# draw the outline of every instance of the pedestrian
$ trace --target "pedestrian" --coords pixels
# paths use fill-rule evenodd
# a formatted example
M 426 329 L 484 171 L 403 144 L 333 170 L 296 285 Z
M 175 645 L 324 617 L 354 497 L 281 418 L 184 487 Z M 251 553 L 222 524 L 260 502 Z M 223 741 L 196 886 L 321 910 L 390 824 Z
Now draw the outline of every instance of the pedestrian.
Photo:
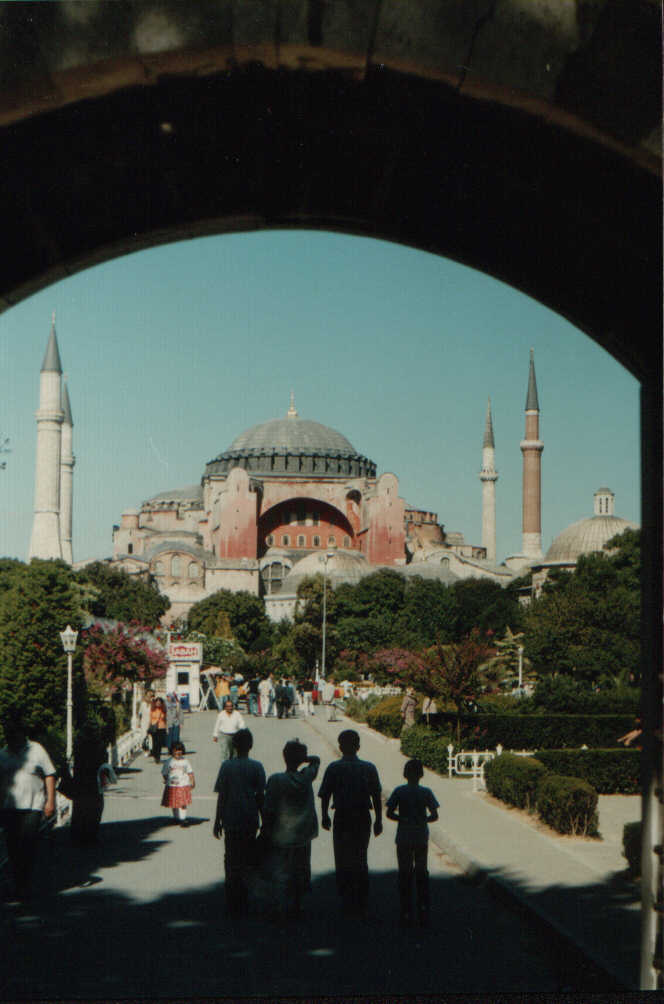
M 175 692 L 168 694 L 166 699 L 167 721 L 167 750 L 171 750 L 173 743 L 180 740 L 180 733 L 184 720 L 184 713 L 180 702 Z
M 160 762 L 162 748 L 166 744 L 167 736 L 167 711 L 165 703 L 162 698 L 155 698 L 151 704 L 149 732 L 152 739 L 152 747 L 151 754 L 156 764 Z
M 289 702 L 289 696 L 286 679 L 282 678 L 275 688 L 275 698 L 277 710 L 277 717 L 280 719 L 288 716 Z
M 248 711 L 251 716 L 258 716 L 259 712 L 260 679 L 257 674 L 254 674 L 249 681 L 248 686 Z
M 412 895 L 413 875 L 415 880 L 418 920 L 421 926 L 428 926 L 430 913 L 429 878 L 427 863 L 429 831 L 427 823 L 437 821 L 439 804 L 430 788 L 419 785 L 423 774 L 423 765 L 420 759 L 411 759 L 405 764 L 403 773 L 407 783 L 396 787 L 386 804 L 386 818 L 398 821 L 396 840 L 401 924 L 409 925 L 412 914 Z
M 239 697 L 239 681 L 237 677 L 233 677 L 230 682 L 229 689 L 229 697 L 233 705 L 233 707 L 237 709 Z
M 30 881 L 37 852 L 39 831 L 42 820 L 51 818 L 55 812 L 55 768 L 46 750 L 38 743 L 28 738 L 26 721 L 22 710 L 15 705 L 5 707 L 1 723 L 7 745 L 0 750 L 0 825 L 4 830 L 13 888 L 12 894 L 16 901 L 23 901 L 30 896 Z
M 342 908 L 345 914 L 364 914 L 367 908 L 369 885 L 367 854 L 371 831 L 371 807 L 375 815 L 373 826 L 374 836 L 379 836 L 382 831 L 381 787 L 377 769 L 372 763 L 359 759 L 357 755 L 361 740 L 356 730 L 344 730 L 337 739 L 342 757 L 327 767 L 319 791 L 321 802 L 321 826 L 329 831 L 331 825 L 329 806 L 332 799 L 334 811 L 333 842 L 337 889 L 342 901 Z
M 296 715 L 297 698 L 296 689 L 292 680 L 289 676 L 286 680 L 286 684 L 288 699 L 288 706 L 287 715 L 293 717 Z
M 302 691 L 303 709 L 304 715 L 314 715 L 313 697 L 314 683 L 311 678 L 306 678 L 302 684 Z
M 414 695 L 414 691 L 412 687 L 407 687 L 404 697 L 401 704 L 400 711 L 402 722 L 402 729 L 407 729 L 414 725 L 417 706 L 417 701 Z
M 272 714 L 275 700 L 275 693 L 272 675 L 272 674 L 261 680 L 259 684 L 260 708 L 264 718 Z
M 286 772 L 274 774 L 268 779 L 263 810 L 262 834 L 270 848 L 268 864 L 276 897 L 277 915 L 299 916 L 302 896 L 311 888 L 311 842 L 319 833 L 312 786 L 320 765 L 320 757 L 309 754 L 305 745 L 296 738 L 286 743 L 283 750 Z
M 336 715 L 335 692 L 335 688 L 334 683 L 330 680 L 326 681 L 322 681 L 323 703 L 328 707 L 328 722 L 332 722 L 337 721 Z
M 149 690 L 145 692 L 140 708 L 140 713 L 139 726 L 141 734 L 141 744 L 145 757 L 149 758 L 151 754 L 151 737 L 149 734 L 151 706 L 155 696 L 153 690 Z
M 226 698 L 223 710 L 217 715 L 212 735 L 212 740 L 218 743 L 218 737 L 221 736 L 221 760 L 233 758 L 235 751 L 232 742 L 232 736 L 241 729 L 245 728 L 244 720 L 240 712 L 235 709 L 230 698 Z
M 71 842 L 77 846 L 88 846 L 97 842 L 99 829 L 104 807 L 104 790 L 110 783 L 118 783 L 114 770 L 105 760 L 106 756 L 105 744 L 97 731 L 89 725 L 84 725 L 77 733 L 74 743 L 74 760 L 76 767 L 74 775 L 66 768 L 58 787 L 59 791 L 72 800 L 71 824 L 69 828 Z
M 260 816 L 264 800 L 266 780 L 264 768 L 260 762 L 249 757 L 249 753 L 253 745 L 253 738 L 249 729 L 241 729 L 232 736 L 236 757 L 221 764 L 214 789 L 218 793 L 216 814 L 213 833 L 218 840 L 224 833 L 224 859 L 226 906 L 229 914 L 236 916 L 247 913 L 250 879 L 255 860 L 256 835 L 260 825 Z
M 188 827 L 187 808 L 191 803 L 192 799 L 191 791 L 195 788 L 195 778 L 191 764 L 185 757 L 185 746 L 180 740 L 173 742 L 170 758 L 163 764 L 162 773 L 165 786 L 161 803 L 165 807 L 171 808 L 173 817 L 183 827 Z

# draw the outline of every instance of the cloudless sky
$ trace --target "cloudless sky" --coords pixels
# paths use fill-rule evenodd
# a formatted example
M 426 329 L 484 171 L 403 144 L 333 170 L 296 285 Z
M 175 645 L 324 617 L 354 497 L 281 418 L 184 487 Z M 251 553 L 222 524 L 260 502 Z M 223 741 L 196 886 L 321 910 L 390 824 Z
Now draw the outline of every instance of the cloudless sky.
M 593 514 L 593 491 L 607 484 L 616 494 L 616 514 L 640 522 L 638 382 L 594 342 L 556 314 L 500 282 L 448 260 L 386 242 L 327 233 L 277 231 L 203 238 L 136 253 L 78 274 L 39 293 L 0 316 L 2 379 L 0 432 L 11 439 L 6 471 L 0 473 L 0 554 L 26 559 L 32 522 L 39 375 L 53 311 L 74 420 L 74 561 L 112 555 L 112 527 L 123 511 L 164 490 L 198 483 L 206 464 L 248 427 L 286 414 L 292 389 L 299 415 L 338 429 L 382 471 L 398 475 L 401 494 L 410 504 L 435 511 L 448 531 L 462 531 L 467 542 L 481 544 L 481 453 L 487 397 L 491 396 L 496 444 L 498 560 L 521 551 L 522 440 L 530 347 L 534 348 L 541 417 L 544 550 L 569 523 Z

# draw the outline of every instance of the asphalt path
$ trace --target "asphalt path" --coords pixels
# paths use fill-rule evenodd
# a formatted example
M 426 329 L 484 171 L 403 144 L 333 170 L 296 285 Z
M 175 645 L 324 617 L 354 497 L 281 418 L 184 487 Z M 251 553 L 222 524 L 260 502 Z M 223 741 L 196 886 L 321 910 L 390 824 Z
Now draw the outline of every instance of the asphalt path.
M 3 907 L 1 934 L 4 946 L 0 990 L 2 999 L 72 998 L 201 997 L 370 996 L 465 993 L 558 992 L 564 989 L 599 989 L 591 981 L 584 987 L 575 961 L 530 922 L 468 879 L 432 844 L 429 855 L 432 907 L 430 928 L 399 928 L 394 824 L 386 820 L 383 835 L 371 839 L 369 854 L 371 881 L 369 916 L 365 920 L 342 918 L 335 888 L 331 834 L 322 831 L 312 845 L 312 889 L 300 920 L 279 924 L 257 911 L 238 921 L 225 916 L 223 881 L 223 843 L 211 834 L 216 800 L 212 790 L 219 763 L 219 747 L 211 741 L 214 712 L 188 714 L 182 735 L 198 781 L 187 829 L 179 828 L 160 804 L 162 785 L 159 767 L 141 755 L 120 775 L 119 786 L 107 798 L 98 847 L 83 851 L 71 847 L 66 829 L 55 832 L 43 848 L 37 872 L 37 897 L 24 908 Z M 322 760 L 320 773 L 335 756 L 333 730 L 316 730 L 308 719 L 251 719 L 246 720 L 254 735 L 253 756 L 263 762 L 267 774 L 284 769 L 281 751 L 286 740 L 298 737 Z

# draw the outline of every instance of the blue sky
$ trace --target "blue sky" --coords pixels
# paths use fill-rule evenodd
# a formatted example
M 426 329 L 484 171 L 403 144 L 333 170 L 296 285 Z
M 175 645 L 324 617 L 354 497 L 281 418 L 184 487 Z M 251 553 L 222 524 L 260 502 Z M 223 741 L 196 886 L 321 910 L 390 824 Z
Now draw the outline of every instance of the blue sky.
M 521 452 L 530 347 L 534 348 L 541 414 L 544 549 L 561 529 L 592 512 L 592 491 L 606 484 L 616 493 L 616 514 L 640 521 L 638 382 L 594 342 L 556 314 L 500 282 L 445 259 L 386 242 L 319 232 L 271 232 L 203 238 L 140 252 L 88 270 L 42 291 L 0 316 L 0 347 L 3 377 L 0 431 L 12 441 L 6 470 L 0 473 L 0 554 L 26 559 L 32 520 L 39 373 L 53 310 L 74 419 L 74 560 L 110 556 L 112 527 L 124 510 L 161 491 L 199 482 L 205 464 L 249 426 L 286 414 L 292 389 L 300 416 L 337 428 L 382 471 L 398 474 L 402 496 L 410 503 L 436 511 L 448 531 L 462 531 L 469 542 L 481 544 L 481 486 L 478 478 L 487 397 L 491 396 L 496 443 L 498 559 L 521 550 Z

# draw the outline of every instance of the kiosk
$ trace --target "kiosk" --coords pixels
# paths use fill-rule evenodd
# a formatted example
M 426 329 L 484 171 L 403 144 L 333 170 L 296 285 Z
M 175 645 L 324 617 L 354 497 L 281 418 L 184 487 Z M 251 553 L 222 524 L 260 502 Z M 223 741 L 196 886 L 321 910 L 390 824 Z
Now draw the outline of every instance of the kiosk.
M 185 709 L 198 707 L 200 694 L 200 672 L 202 660 L 202 643 L 178 642 L 169 642 L 168 648 L 169 666 L 166 677 L 166 692 L 176 692 L 182 704 Z

